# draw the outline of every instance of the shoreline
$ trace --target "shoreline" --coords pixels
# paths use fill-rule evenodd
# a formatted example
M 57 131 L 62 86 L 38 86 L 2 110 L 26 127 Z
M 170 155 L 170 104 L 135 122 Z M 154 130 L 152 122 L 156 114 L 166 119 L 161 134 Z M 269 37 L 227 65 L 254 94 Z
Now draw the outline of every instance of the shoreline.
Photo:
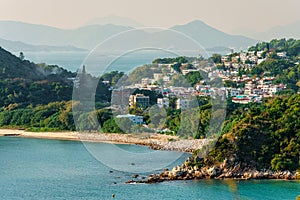
M 251 167 L 247 166 L 242 168 L 239 164 L 233 163 L 230 164 L 226 158 L 221 165 L 216 165 L 204 166 L 200 167 L 197 165 L 193 165 L 197 160 L 199 158 L 190 157 L 181 165 L 175 166 L 171 169 L 164 169 L 164 171 L 158 174 L 153 174 L 149 175 L 146 179 L 132 179 L 126 182 L 130 184 L 135 183 L 140 183 L 153 184 L 167 181 L 188 180 L 295 180 L 300 181 L 300 172 L 296 171 L 282 170 L 284 171 L 273 171 L 269 169 L 258 169 Z
M 30 132 L 25 130 L 15 129 L 0 129 L 0 136 L 7 137 L 11 136 L 11 137 L 34 138 L 42 139 L 65 140 L 87 142 L 112 143 L 117 144 L 131 144 L 136 145 L 147 146 L 154 150 L 179 151 L 179 152 L 192 153 L 196 150 L 200 148 L 207 143 L 207 139 L 181 139 L 177 136 L 173 136 L 160 134 L 149 134 L 145 133 L 137 134 L 128 134 L 106 133 L 90 133 L 84 132 L 82 133 L 74 131 L 48 132 Z
M 192 140 L 180 139 L 176 136 L 171 136 L 159 134 L 138 134 L 140 135 L 132 134 L 100 133 L 84 133 L 68 131 L 54 132 L 33 132 L 17 129 L 0 129 L 0 137 L 12 137 L 31 138 L 57 140 L 63 140 L 87 142 L 122 144 L 128 144 L 146 146 L 154 150 L 177 151 L 187 153 L 191 153 L 207 143 L 208 140 L 204 139 L 200 140 L 190 139 Z M 166 181 L 187 180 L 194 180 L 209 179 L 224 180 L 228 179 L 233 180 L 267 179 L 280 180 L 295 180 L 299 179 L 299 173 L 286 171 L 278 172 L 274 172 L 269 170 L 263 171 L 248 169 L 243 170 L 227 169 L 225 173 L 217 173 L 221 170 L 216 166 L 212 166 L 208 168 L 189 167 L 188 163 L 190 163 L 192 158 L 189 158 L 182 166 L 176 166 L 170 170 L 165 170 L 159 174 L 152 174 L 145 180 L 130 180 L 125 183 L 141 183 L 152 184 Z

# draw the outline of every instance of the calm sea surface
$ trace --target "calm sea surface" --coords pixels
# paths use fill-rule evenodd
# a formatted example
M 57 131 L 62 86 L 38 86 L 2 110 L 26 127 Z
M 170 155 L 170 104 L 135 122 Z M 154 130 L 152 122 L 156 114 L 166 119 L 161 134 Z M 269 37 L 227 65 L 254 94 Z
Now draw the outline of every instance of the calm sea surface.
M 85 64 L 89 73 L 96 75 L 106 70 L 111 71 L 109 70 L 127 71 L 139 66 L 146 64 L 151 64 L 153 60 L 157 58 L 170 57 L 175 57 L 175 55 L 171 53 L 158 51 L 141 51 L 137 52 L 132 52 L 132 53 L 120 56 L 119 54 L 110 54 L 110 55 L 87 52 L 25 52 L 25 58 L 35 63 L 43 63 L 57 65 L 73 72 L 75 72 Z M 16 52 L 15 55 L 19 55 Z
M 230 199 L 255 199 L 259 200 L 264 199 L 288 199 L 295 200 L 297 195 L 300 195 L 300 183 L 293 181 L 211 181 L 207 180 L 193 181 L 182 181 L 166 182 L 152 185 L 140 184 L 125 184 L 123 183 L 131 178 L 132 174 L 123 172 L 116 171 L 102 164 L 91 155 L 86 149 L 84 144 L 80 142 L 71 141 L 17 138 L 11 137 L 0 137 L 0 199 L 108 199 L 112 199 L 111 195 L 115 194 L 115 199 L 155 199 L 159 200 L 170 199 L 201 199 L 205 200 Z M 146 147 L 142 147 L 134 145 L 121 145 L 122 149 L 127 149 L 131 151 L 151 151 Z M 93 145 L 108 145 L 101 143 L 96 143 Z

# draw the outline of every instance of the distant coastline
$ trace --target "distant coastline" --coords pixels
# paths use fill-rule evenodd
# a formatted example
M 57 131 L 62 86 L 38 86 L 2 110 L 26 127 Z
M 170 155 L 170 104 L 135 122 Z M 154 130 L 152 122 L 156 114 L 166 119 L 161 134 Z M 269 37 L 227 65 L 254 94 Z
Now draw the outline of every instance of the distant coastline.
M 16 129 L 0 129 L 0 136 L 7 136 L 29 138 L 51 139 L 60 140 L 66 140 L 88 142 L 100 142 L 105 143 L 128 144 L 132 144 L 145 146 L 149 146 L 151 149 L 158 150 L 176 151 L 188 153 L 192 153 L 203 145 L 208 141 L 204 139 L 180 139 L 176 136 L 172 136 L 159 134 L 127 134 L 105 133 L 84 133 L 68 131 L 54 132 L 32 132 L 24 130 Z

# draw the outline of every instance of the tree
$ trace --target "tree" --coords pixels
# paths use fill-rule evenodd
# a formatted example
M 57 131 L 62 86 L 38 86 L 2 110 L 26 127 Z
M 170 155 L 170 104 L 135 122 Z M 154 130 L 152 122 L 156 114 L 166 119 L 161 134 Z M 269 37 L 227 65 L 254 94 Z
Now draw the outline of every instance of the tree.
M 213 54 L 211 58 L 212 61 L 216 64 L 221 63 L 221 57 L 223 57 L 219 54 Z
M 181 71 L 180 66 L 181 68 L 181 63 L 177 63 L 170 66 L 177 72 L 180 73 Z
M 198 83 L 203 79 L 200 72 L 198 71 L 192 71 L 194 72 L 189 72 L 185 77 L 187 80 L 191 85 L 192 86 L 193 86 Z
M 22 59 L 22 62 L 25 58 L 24 53 L 22 52 L 20 52 L 19 57 L 21 61 Z

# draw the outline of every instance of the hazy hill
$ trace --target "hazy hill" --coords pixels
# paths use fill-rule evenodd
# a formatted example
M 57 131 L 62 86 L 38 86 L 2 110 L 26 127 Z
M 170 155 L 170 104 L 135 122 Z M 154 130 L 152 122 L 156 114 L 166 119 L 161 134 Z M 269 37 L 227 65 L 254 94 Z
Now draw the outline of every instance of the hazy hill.
M 70 45 L 81 48 L 90 49 L 94 48 L 98 44 L 108 38 L 118 33 L 129 30 L 134 28 L 111 24 L 101 25 L 91 25 L 69 30 L 60 29 L 43 25 L 39 25 L 10 21 L 0 21 L 0 38 L 8 40 L 19 41 L 35 45 L 48 45 L 63 46 Z M 172 29 L 183 33 L 191 37 L 206 48 L 221 47 L 235 47 L 236 49 L 245 48 L 256 43 L 256 41 L 252 39 L 243 36 L 231 35 L 215 29 L 200 21 L 194 21 L 184 25 L 178 25 L 171 28 Z M 133 45 L 129 43 L 142 43 L 149 46 L 149 44 L 155 45 L 160 43 L 160 46 L 169 46 L 177 41 L 173 35 L 169 35 L 170 31 L 163 31 L 152 32 L 140 30 L 131 35 L 133 39 L 118 41 L 118 46 L 123 47 L 127 47 Z
M 290 24 L 278 26 L 273 27 L 267 30 L 262 32 L 258 32 L 254 30 L 247 28 L 239 28 L 235 30 L 234 31 L 234 32 L 239 33 L 243 35 L 247 36 L 261 40 L 265 40 L 269 41 L 273 39 L 288 38 L 300 39 L 300 21 L 296 21 L 296 22 Z
M 297 22 L 283 26 L 277 26 L 272 28 L 265 32 L 261 33 L 258 34 L 258 38 L 264 40 L 270 40 L 276 38 L 291 38 L 300 39 L 300 21 L 297 21 Z
M 131 29 L 132 28 L 127 27 L 112 25 L 113 24 L 105 25 L 94 25 L 81 27 L 76 29 L 72 29 L 66 30 L 43 25 L 30 24 L 21 22 L 9 21 L 0 21 L 0 38 L 8 40 L 26 42 L 24 43 L 35 45 L 39 45 L 64 46 L 71 45 L 79 48 L 90 49 L 94 47 L 99 43 L 111 36 L 118 33 Z
M 49 66 L 45 64 L 37 65 L 29 61 L 20 59 L 2 48 L 0 48 L 0 108 L 14 107 L 19 106 L 23 107 L 29 105 L 46 104 L 50 102 L 66 100 L 71 100 L 72 94 L 73 82 L 67 79 L 71 77 L 75 77 L 75 74 L 57 66 Z
M 0 77 L 2 80 L 8 78 L 14 78 L 35 79 L 42 79 L 46 77 L 44 71 L 39 67 L 33 63 L 30 62 L 26 60 L 22 60 L 2 48 L 0 48 Z
M 0 46 L 12 52 L 22 52 L 20 51 L 31 52 L 39 51 L 49 52 L 54 51 L 58 52 L 63 51 L 63 52 L 68 51 L 86 51 L 85 49 L 79 48 L 72 46 L 58 46 L 40 45 L 35 45 L 27 44 L 23 42 L 17 41 L 13 41 L 2 39 L 0 39 Z
M 184 25 L 177 25 L 170 28 L 172 29 L 181 32 L 196 40 L 198 43 L 206 48 L 219 47 L 233 47 L 237 49 L 244 48 L 252 45 L 256 43 L 256 40 L 244 36 L 236 35 L 232 35 L 225 33 L 210 26 L 199 20 L 196 20 Z
M 67 82 L 67 78 L 74 77 L 76 74 L 68 71 L 56 65 L 36 64 L 27 60 L 23 60 L 4 49 L 0 47 L 0 80 L 9 79 L 20 79 L 33 81 L 40 80 L 54 81 Z

